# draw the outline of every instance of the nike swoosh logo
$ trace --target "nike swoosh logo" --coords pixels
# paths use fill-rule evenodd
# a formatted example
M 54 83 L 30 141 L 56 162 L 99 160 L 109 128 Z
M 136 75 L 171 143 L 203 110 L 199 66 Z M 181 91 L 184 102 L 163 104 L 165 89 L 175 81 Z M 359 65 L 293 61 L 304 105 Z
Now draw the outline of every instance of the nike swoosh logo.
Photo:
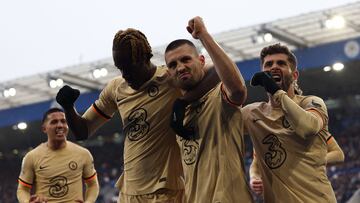
M 313 99 L 312 102 L 311 102 L 313 106 L 320 108 L 321 108 L 321 106 L 318 102 L 317 104 Z
M 38 168 L 43 169 L 44 169 L 48 167 L 49 166 L 41 166 Z
M 162 182 L 166 181 L 168 179 L 165 177 L 161 178 L 160 177 L 159 183 Z

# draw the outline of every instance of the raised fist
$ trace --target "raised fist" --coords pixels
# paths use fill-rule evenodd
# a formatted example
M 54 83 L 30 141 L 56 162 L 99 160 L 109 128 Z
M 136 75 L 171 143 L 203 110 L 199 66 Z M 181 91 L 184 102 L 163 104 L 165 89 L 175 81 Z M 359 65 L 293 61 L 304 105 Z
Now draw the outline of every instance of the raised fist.
M 63 108 L 65 110 L 72 108 L 73 108 L 74 104 L 76 100 L 79 96 L 80 95 L 80 91 L 78 89 L 74 89 L 67 85 L 65 85 L 59 90 L 56 96 L 56 100 Z
M 197 16 L 188 21 L 188 26 L 186 28 L 189 33 L 191 34 L 194 39 L 199 39 L 200 35 L 206 32 L 207 32 L 205 25 L 202 18 L 198 16 Z

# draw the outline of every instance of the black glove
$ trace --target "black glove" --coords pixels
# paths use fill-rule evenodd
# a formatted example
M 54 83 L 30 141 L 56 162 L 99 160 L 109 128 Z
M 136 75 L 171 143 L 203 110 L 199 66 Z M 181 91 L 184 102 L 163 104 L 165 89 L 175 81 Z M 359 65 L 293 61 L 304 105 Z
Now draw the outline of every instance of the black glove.
M 74 104 L 74 103 L 79 96 L 80 95 L 80 91 L 78 89 L 74 89 L 67 85 L 65 85 L 59 90 L 56 96 L 56 100 L 63 108 L 65 110 L 72 108 L 73 108 Z
M 173 105 L 173 111 L 171 115 L 171 120 L 170 125 L 173 130 L 180 136 L 187 140 L 191 140 L 194 139 L 195 135 L 195 131 L 194 128 L 188 128 L 184 127 L 183 122 L 185 116 L 185 112 L 186 108 L 189 104 L 187 101 L 180 99 L 176 99 Z
M 265 88 L 265 90 L 271 94 L 272 95 L 279 90 L 280 90 L 280 88 L 275 82 L 272 78 L 272 76 L 270 72 L 269 71 L 266 71 L 262 72 L 258 72 L 253 75 L 251 79 L 250 84 L 252 86 L 259 86 L 259 85 Z

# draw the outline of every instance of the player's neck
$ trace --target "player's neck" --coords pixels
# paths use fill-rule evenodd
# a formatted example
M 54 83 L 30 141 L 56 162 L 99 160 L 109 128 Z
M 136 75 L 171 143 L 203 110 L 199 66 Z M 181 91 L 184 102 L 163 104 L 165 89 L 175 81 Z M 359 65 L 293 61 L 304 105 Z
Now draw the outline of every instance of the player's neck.
M 58 150 L 66 147 L 66 140 L 64 141 L 52 141 L 48 140 L 47 145 L 50 149 L 54 150 Z
M 156 66 L 154 64 L 150 63 L 150 67 L 148 68 L 148 72 L 150 73 L 146 74 L 148 76 L 146 77 L 145 78 L 144 83 L 145 83 L 151 79 L 154 75 L 156 71 Z
M 149 67 L 146 70 L 142 76 L 143 77 L 139 77 L 140 83 L 139 87 L 131 87 L 136 90 L 142 89 L 141 88 L 142 86 L 150 80 L 154 76 L 157 69 L 157 68 L 154 64 L 150 63 Z
M 291 85 L 287 92 L 287 94 L 292 100 L 295 96 L 295 90 L 293 85 Z

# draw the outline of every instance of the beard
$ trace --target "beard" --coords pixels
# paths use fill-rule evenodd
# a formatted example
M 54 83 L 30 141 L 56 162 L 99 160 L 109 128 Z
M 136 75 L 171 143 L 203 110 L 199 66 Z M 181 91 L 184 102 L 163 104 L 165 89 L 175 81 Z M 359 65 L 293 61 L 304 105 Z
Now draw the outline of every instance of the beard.
M 196 87 L 196 86 L 198 83 L 199 82 L 192 80 L 194 79 L 188 79 L 185 81 L 178 81 L 178 85 L 177 86 L 184 90 L 189 91 Z
M 190 91 L 196 87 L 201 81 L 203 77 L 203 75 L 200 76 L 196 75 L 192 75 L 191 77 L 185 80 L 184 80 L 178 78 L 176 84 L 177 82 L 177 86 L 184 90 L 189 91 Z
M 292 75 L 286 75 L 288 76 L 284 76 L 280 86 L 280 88 L 286 92 L 287 92 L 290 87 L 294 81 L 294 78 L 293 80 Z

